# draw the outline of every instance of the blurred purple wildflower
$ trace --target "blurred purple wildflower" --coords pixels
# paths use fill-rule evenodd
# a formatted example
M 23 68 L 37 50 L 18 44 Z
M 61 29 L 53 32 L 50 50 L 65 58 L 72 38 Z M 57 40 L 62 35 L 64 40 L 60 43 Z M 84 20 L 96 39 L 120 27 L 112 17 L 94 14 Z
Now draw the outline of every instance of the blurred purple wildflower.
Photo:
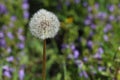
M 94 33 L 92 30 L 89 34 L 89 37 L 91 37 L 95 34 Z
M 70 1 L 69 0 L 65 0 L 67 1 L 65 2 L 66 6 L 69 6 L 70 5 Z
M 82 76 L 86 78 L 88 78 L 88 75 L 86 71 L 83 71 L 79 73 L 79 76 L 82 77 Z
M 107 33 L 108 31 L 112 29 L 112 25 L 111 24 L 107 24 L 104 29 L 104 32 Z
M 120 21 L 120 16 L 117 16 L 117 21 Z
M 97 18 L 101 19 L 102 20 L 106 18 L 107 16 L 108 15 L 104 12 L 100 12 L 97 14 Z
M 3 38 L 4 37 L 4 33 L 0 31 L 0 38 Z
M 76 4 L 80 3 L 80 0 L 74 0 Z
M 26 38 L 22 35 L 18 35 L 19 40 L 24 41 L 25 39 Z
M 7 50 L 8 53 L 12 53 L 10 52 L 12 51 L 10 47 L 8 47 Z
M 101 59 L 102 57 L 102 53 L 103 55 L 104 51 L 102 47 L 99 47 L 97 52 L 94 56 L 94 58 Z
M 65 49 L 70 47 L 66 44 L 62 44 L 61 49 Z
M 87 46 L 90 48 L 92 48 L 93 44 L 94 43 L 90 40 L 87 41 Z
M 88 3 L 87 2 L 83 2 L 83 6 L 86 7 L 88 6 Z
M 7 26 L 5 25 L 3 25 L 2 28 L 3 31 L 7 29 Z
M 98 9 L 99 7 L 99 3 L 95 3 L 94 7 L 95 5 L 95 9 Z
M 21 42 L 17 44 L 17 45 L 19 49 L 23 49 L 25 47 L 24 43 Z
M 103 37 L 105 41 L 108 41 L 108 37 L 109 36 L 105 35 Z
M 115 19 L 114 15 L 110 15 L 109 18 L 110 21 L 113 21 Z
M 5 47 L 6 46 L 6 42 L 5 39 L 0 39 L 0 47 Z
M 91 20 L 93 19 L 93 15 L 92 14 L 88 14 L 88 17 L 87 18 Z
M 103 48 L 101 46 L 99 49 L 98 47 L 98 52 L 99 54 L 103 54 L 104 52 Z
M 114 5 L 109 5 L 108 8 L 110 12 L 113 12 L 114 10 Z
M 71 54 L 69 54 L 68 57 L 70 59 L 74 59 L 74 56 Z
M 75 50 L 75 45 L 73 44 L 71 44 L 70 48 L 73 50 Z
M 79 67 L 77 68 L 82 68 L 83 66 L 83 62 L 80 60 L 75 60 L 75 64 Z
M 85 18 L 84 24 L 87 25 L 91 24 L 91 20 L 87 18 L 86 20 Z
M 3 75 L 9 78 L 13 77 L 12 76 L 11 74 L 13 71 L 13 69 L 6 65 L 4 66 L 3 67 Z
M 13 39 L 14 37 L 12 33 L 10 32 L 8 32 L 7 35 L 10 39 Z
M 105 67 L 99 66 L 98 69 L 98 71 L 102 71 L 106 68 Z
M 16 19 L 16 16 L 11 16 L 11 21 L 16 21 L 17 17 Z
M 3 75 L 9 78 L 13 77 L 12 76 L 9 71 L 5 71 L 4 70 Z
M 86 58 L 85 56 L 83 59 L 84 62 L 87 62 L 88 60 L 87 56 Z
M 4 14 L 8 11 L 7 10 L 4 4 L 0 3 L 0 14 Z
M 10 27 L 14 27 L 14 23 L 12 22 L 10 22 L 9 25 Z
M 88 12 L 91 12 L 92 11 L 92 7 L 88 6 Z
M 20 28 L 19 27 L 18 32 L 19 35 L 22 34 L 23 30 L 24 29 Z
M 29 18 L 29 12 L 28 11 L 24 11 L 23 14 L 24 18 L 27 19 Z
M 99 59 L 103 58 L 102 57 L 100 53 L 96 53 L 93 57 Z
M 29 4 L 25 2 L 22 4 L 22 8 L 25 10 L 29 9 Z
M 19 78 L 20 80 L 24 80 L 25 72 L 24 73 L 24 68 L 21 68 L 19 71 Z
M 9 57 L 8 56 L 6 60 L 9 62 L 10 62 L 14 61 L 14 57 L 12 56 Z
M 79 51 L 78 50 L 74 50 L 73 53 L 74 58 L 77 59 L 79 56 Z
M 92 24 L 90 25 L 91 29 L 96 29 L 96 25 L 94 24 Z

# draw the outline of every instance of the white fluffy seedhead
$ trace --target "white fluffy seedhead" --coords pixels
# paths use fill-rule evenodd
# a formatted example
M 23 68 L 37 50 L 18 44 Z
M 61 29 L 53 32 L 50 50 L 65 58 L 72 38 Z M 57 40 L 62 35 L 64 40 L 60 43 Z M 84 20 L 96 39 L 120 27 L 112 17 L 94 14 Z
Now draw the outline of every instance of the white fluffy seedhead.
M 32 34 L 34 36 L 40 39 L 44 39 L 43 40 L 47 38 L 53 38 L 57 33 L 59 29 L 60 25 L 60 23 L 58 19 L 55 14 L 44 9 L 40 9 L 39 11 L 34 14 L 30 21 L 29 26 L 30 31 Z

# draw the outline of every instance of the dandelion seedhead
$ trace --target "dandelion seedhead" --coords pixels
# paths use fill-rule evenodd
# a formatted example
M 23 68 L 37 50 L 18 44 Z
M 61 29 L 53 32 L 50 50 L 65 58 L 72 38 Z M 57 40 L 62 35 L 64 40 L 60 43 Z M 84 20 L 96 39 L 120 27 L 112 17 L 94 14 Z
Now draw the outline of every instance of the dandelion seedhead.
M 47 38 L 53 38 L 57 33 L 59 29 L 60 25 L 60 23 L 58 19 L 55 14 L 44 9 L 40 9 L 39 11 L 34 14 L 30 21 L 29 25 L 30 27 L 29 26 L 30 31 L 32 34 L 34 36 L 40 39 L 44 39 L 43 40 Z

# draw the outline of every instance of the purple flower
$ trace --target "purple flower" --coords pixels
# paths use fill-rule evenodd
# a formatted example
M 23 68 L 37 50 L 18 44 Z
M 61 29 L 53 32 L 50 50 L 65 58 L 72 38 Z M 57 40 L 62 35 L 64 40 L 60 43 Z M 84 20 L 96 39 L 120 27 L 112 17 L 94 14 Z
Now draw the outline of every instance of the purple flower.
M 92 48 L 93 44 L 94 43 L 90 40 L 87 41 L 87 46 L 90 48 Z
M 5 14 L 7 12 L 6 8 L 4 4 L 0 3 L 0 14 Z
M 114 5 L 109 5 L 111 6 L 108 6 L 109 11 L 112 12 L 114 11 Z
M 23 9 L 25 10 L 29 9 L 29 4 L 27 3 L 23 3 L 22 6 Z
M 86 71 L 83 71 L 79 73 L 79 74 L 80 77 L 85 76 L 83 77 L 88 78 L 88 75 Z
M 10 32 L 8 32 L 7 35 L 10 39 L 13 39 L 14 37 L 12 33 Z
M 29 12 L 28 11 L 24 11 L 23 15 L 25 19 L 28 19 L 29 17 Z
M 19 78 L 20 80 L 24 80 L 25 73 L 23 68 L 22 67 L 19 71 Z
M 4 67 L 3 65 L 3 70 L 9 71 L 9 68 L 6 64 Z
M 6 60 L 9 62 L 10 62 L 14 61 L 14 57 L 12 56 L 9 57 L 8 56 Z
M 91 20 L 89 19 L 85 19 L 84 24 L 87 25 L 91 24 Z
M 8 53 L 12 53 L 10 52 L 12 51 L 10 47 L 8 47 L 7 50 Z
M 93 57 L 99 59 L 103 58 L 102 57 L 100 53 L 96 53 Z
M 68 6 L 70 5 L 70 1 L 68 0 L 66 0 L 65 4 Z
M 98 52 L 99 54 L 103 54 L 104 52 L 103 48 L 101 46 L 99 49 L 98 47 Z
M 5 47 L 6 45 L 6 41 L 4 39 L 0 39 L 0 47 Z
M 88 3 L 87 2 L 83 2 L 83 6 L 86 7 L 88 6 Z
M 120 21 L 120 16 L 117 16 L 117 20 Z
M 96 25 L 94 24 L 92 24 L 90 25 L 91 29 L 96 29 Z
M 24 41 L 25 39 L 26 38 L 22 35 L 18 35 L 19 40 Z
M 80 68 L 84 67 L 83 66 L 83 62 L 80 60 L 75 60 L 75 64 Z
M 3 75 L 9 78 L 11 78 L 12 77 L 9 71 L 5 71 L 4 70 Z
M 20 35 L 23 31 L 23 29 L 21 28 L 20 29 L 19 27 L 18 32 Z
M 73 44 L 71 44 L 70 48 L 73 50 L 75 50 L 75 45 Z
M 94 3 L 96 4 L 94 5 L 97 10 L 99 8 L 99 4 L 98 3 Z
M 112 25 L 111 24 L 107 24 L 104 29 L 104 32 L 107 33 L 108 31 L 112 29 Z
M 68 57 L 69 59 L 73 59 L 75 57 L 71 54 L 69 54 Z
M 102 71 L 106 68 L 104 67 L 103 67 L 99 66 L 98 69 L 98 71 Z
M 91 20 L 93 19 L 93 15 L 92 14 L 88 14 L 88 17 L 87 18 Z
M 13 70 L 12 68 L 8 68 L 10 67 L 6 65 L 4 66 L 3 67 L 3 75 L 9 78 L 11 78 L 12 77 L 11 72 L 12 74 Z
M 70 47 L 66 44 L 62 44 L 61 48 L 64 49 L 68 48 Z
M 7 30 L 7 26 L 5 25 L 3 25 L 2 28 L 2 30 Z
M 109 36 L 105 35 L 103 37 L 105 41 L 108 41 L 108 37 Z
M 85 57 L 84 56 L 83 61 L 87 62 L 89 60 L 87 59 L 89 58 Z
M 95 34 L 94 33 L 92 30 L 89 34 L 89 37 L 91 37 Z
M 11 21 L 16 21 L 16 16 L 11 16 Z
M 80 3 L 80 0 L 74 0 L 76 4 Z
M 91 12 L 92 10 L 92 9 L 89 5 L 88 7 L 88 12 Z
M 2 32 L 0 32 L 0 38 L 3 38 L 4 37 L 4 33 Z
M 78 50 L 74 50 L 73 53 L 74 58 L 77 59 L 79 56 L 79 51 Z
M 107 16 L 108 15 L 104 12 L 100 12 L 97 14 L 97 18 L 102 19 L 102 20 L 106 18 Z
M 20 42 L 22 43 L 18 43 L 17 45 L 19 49 L 23 49 L 25 47 L 24 43 Z
M 14 26 L 13 22 L 10 22 L 9 26 L 11 27 L 15 27 Z
M 112 15 L 110 15 L 109 18 L 110 21 L 112 21 L 116 18 Z

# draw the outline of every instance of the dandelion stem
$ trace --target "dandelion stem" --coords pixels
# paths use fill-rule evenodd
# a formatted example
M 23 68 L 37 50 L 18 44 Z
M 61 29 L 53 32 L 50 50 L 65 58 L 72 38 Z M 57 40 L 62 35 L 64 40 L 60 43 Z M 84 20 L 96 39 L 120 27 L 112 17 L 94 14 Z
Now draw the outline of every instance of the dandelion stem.
M 64 76 L 64 80 L 68 80 L 66 78 L 66 73 L 67 75 L 66 70 L 66 65 L 65 60 L 63 60 L 63 64 Z
M 42 69 L 42 80 L 46 80 L 46 40 L 44 40 L 43 49 L 43 63 L 42 66 L 43 64 Z

